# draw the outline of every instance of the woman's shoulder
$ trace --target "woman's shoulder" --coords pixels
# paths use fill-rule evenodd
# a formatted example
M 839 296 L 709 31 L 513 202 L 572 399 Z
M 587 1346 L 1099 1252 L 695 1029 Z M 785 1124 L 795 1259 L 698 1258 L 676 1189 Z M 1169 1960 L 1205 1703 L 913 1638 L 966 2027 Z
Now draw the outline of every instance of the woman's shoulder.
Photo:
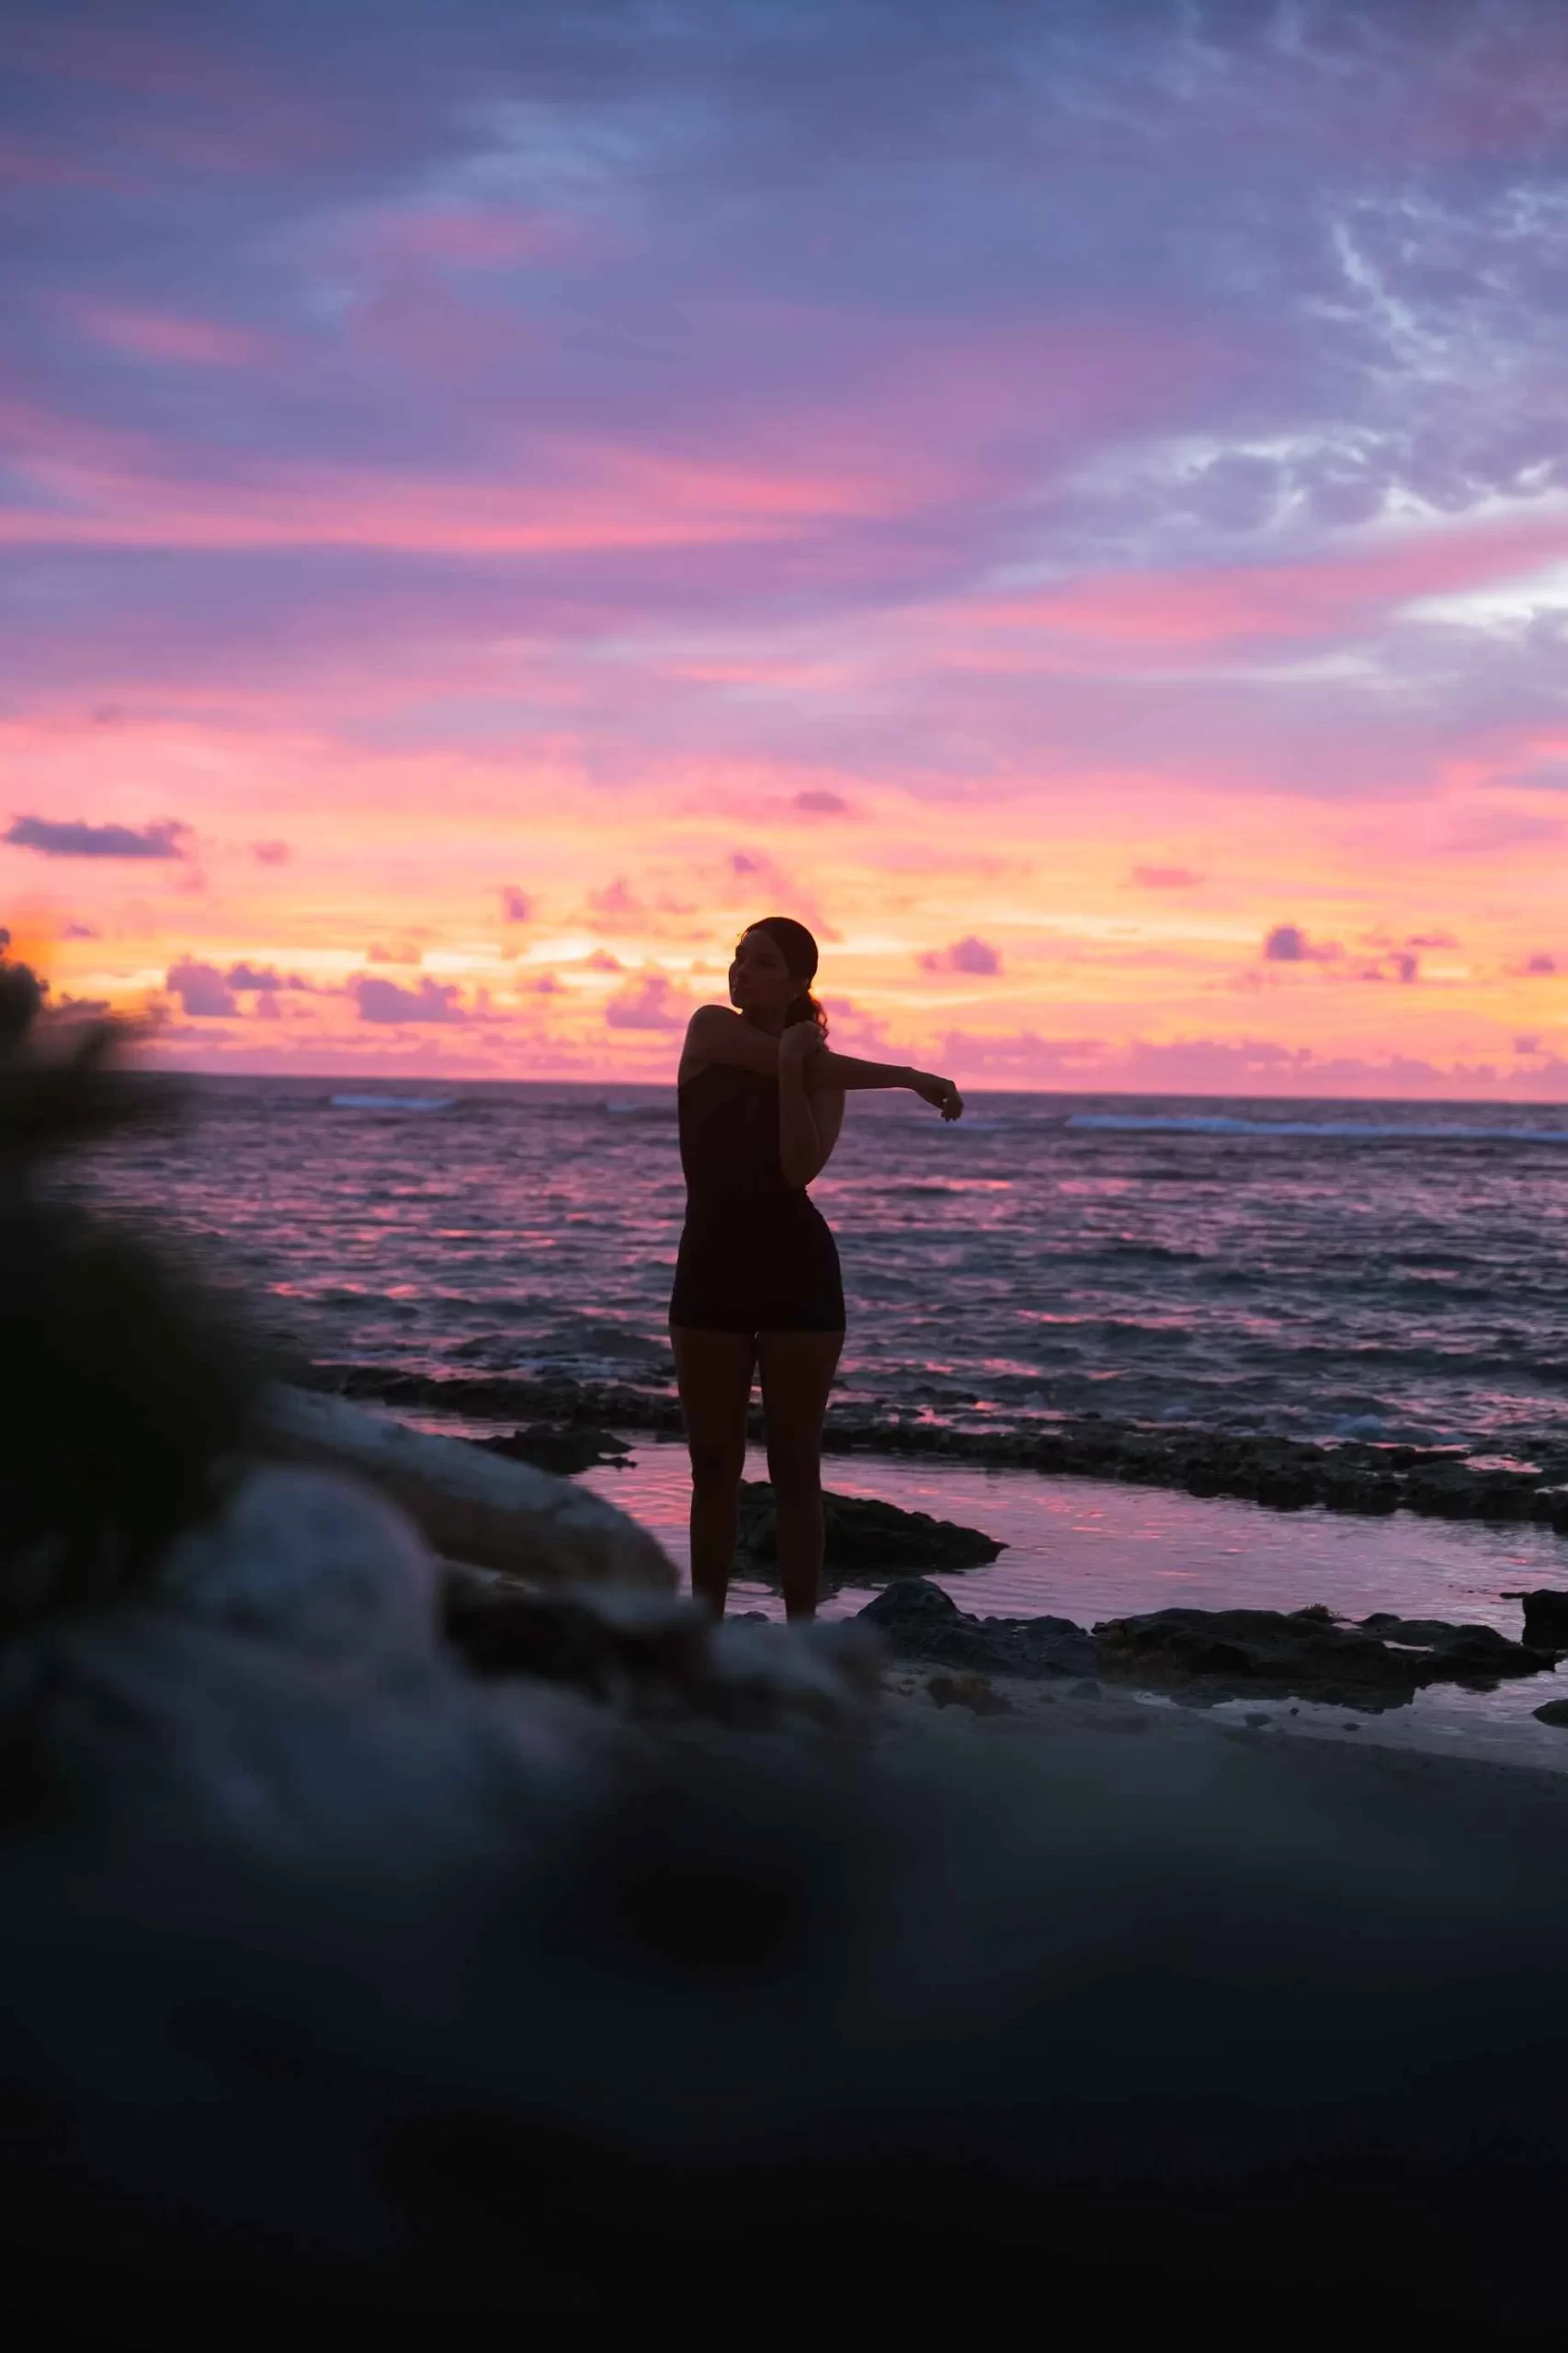
M 777 1079 L 737 1064 L 720 1062 L 684 1063 L 677 1074 L 677 1094 L 686 1100 L 699 1097 L 720 1099 L 777 1090 Z

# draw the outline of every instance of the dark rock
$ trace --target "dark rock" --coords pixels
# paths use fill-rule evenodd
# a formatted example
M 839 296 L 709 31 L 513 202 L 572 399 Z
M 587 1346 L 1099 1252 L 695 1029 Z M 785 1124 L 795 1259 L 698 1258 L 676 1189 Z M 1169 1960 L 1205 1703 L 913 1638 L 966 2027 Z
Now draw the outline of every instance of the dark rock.
M 1536 1719 L 1554 1728 L 1568 1729 L 1568 1700 L 1559 1700 L 1548 1702 L 1532 1711 Z
M 629 1443 L 602 1429 L 540 1423 L 474 1441 L 485 1450 L 526 1462 L 558 1475 L 571 1475 L 607 1461 L 621 1468 L 620 1459 L 631 1455 Z
M 1568 1648 L 1568 1591 L 1542 1588 L 1525 1593 L 1523 1597 L 1525 1642 L 1538 1648 Z
M 1265 1685 L 1302 1699 L 1379 1708 L 1406 1704 L 1417 1689 L 1442 1680 L 1489 1688 L 1503 1677 L 1537 1673 L 1550 1665 L 1548 1658 L 1484 1627 L 1403 1620 L 1382 1613 L 1357 1628 L 1341 1628 L 1321 1606 L 1292 1613 L 1252 1610 L 1207 1611 L 1176 1608 L 1096 1625 L 1107 1670 L 1147 1679 L 1195 1682 L 1239 1693 Z
M 911 1577 L 887 1587 L 859 1613 L 856 1622 L 872 1624 L 890 1651 L 974 1672 L 998 1672 L 1027 1677 L 1082 1677 L 1097 1669 L 1098 1645 L 1073 1621 L 1050 1616 L 1024 1619 L 983 1618 L 962 1611 L 941 1589 L 924 1579 Z
M 1005 1547 L 981 1531 L 879 1501 L 824 1492 L 825 1544 L 824 1567 L 838 1574 L 895 1574 L 933 1569 L 960 1570 L 989 1563 Z M 770 1563 L 777 1559 L 776 1518 L 772 1486 L 767 1483 L 743 1483 L 740 1493 L 740 1551 L 756 1563 Z
M 858 1613 L 859 1618 L 875 1625 L 885 1633 L 894 1628 L 908 1629 L 922 1625 L 949 1624 L 967 1617 L 945 1591 L 926 1578 L 914 1577 L 888 1586 Z

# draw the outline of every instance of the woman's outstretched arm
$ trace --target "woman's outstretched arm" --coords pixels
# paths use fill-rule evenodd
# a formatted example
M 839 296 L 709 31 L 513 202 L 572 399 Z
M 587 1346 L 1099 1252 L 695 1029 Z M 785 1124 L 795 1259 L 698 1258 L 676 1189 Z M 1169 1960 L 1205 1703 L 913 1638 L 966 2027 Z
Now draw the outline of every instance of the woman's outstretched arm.
M 839 1054 L 815 1042 L 805 1054 L 804 1075 L 807 1091 L 854 1092 L 908 1088 L 952 1119 L 961 1115 L 961 1099 L 951 1081 L 910 1066 L 875 1063 Z M 718 1062 L 739 1065 L 773 1078 L 778 1074 L 780 1043 L 723 1006 L 701 1006 L 690 1018 L 681 1062 L 680 1077 L 688 1077 L 706 1063 Z

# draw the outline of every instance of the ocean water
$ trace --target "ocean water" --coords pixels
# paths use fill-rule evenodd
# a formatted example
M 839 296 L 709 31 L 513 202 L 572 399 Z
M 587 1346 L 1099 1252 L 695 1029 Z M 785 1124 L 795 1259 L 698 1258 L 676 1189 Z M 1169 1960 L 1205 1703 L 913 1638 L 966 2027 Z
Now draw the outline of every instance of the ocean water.
M 813 1193 L 838 1235 L 850 1315 L 841 1393 L 865 1404 L 977 1427 L 1082 1414 L 1308 1436 L 1469 1444 L 1517 1455 L 1563 1427 L 1568 1403 L 1568 1108 L 977 1094 L 962 1121 L 948 1127 L 908 1097 L 852 1097 L 839 1150 Z M 119 1140 L 82 1177 L 196 1246 L 214 1273 L 246 1289 L 275 1332 L 311 1357 L 449 1373 L 563 1371 L 587 1379 L 668 1381 L 665 1309 L 683 1204 L 672 1088 L 261 1078 L 191 1081 L 189 1116 Z

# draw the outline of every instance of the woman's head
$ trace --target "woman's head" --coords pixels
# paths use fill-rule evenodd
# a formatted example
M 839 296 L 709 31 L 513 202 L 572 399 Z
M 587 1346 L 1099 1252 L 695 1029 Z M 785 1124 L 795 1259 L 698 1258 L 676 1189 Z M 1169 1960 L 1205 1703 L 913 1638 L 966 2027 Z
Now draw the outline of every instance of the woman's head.
M 737 943 L 729 975 L 731 1000 L 742 1013 L 765 1014 L 781 1010 L 785 1026 L 810 1019 L 825 1032 L 827 1017 L 809 988 L 817 970 L 818 951 L 815 940 L 804 926 L 786 916 L 768 916 L 748 926 Z

